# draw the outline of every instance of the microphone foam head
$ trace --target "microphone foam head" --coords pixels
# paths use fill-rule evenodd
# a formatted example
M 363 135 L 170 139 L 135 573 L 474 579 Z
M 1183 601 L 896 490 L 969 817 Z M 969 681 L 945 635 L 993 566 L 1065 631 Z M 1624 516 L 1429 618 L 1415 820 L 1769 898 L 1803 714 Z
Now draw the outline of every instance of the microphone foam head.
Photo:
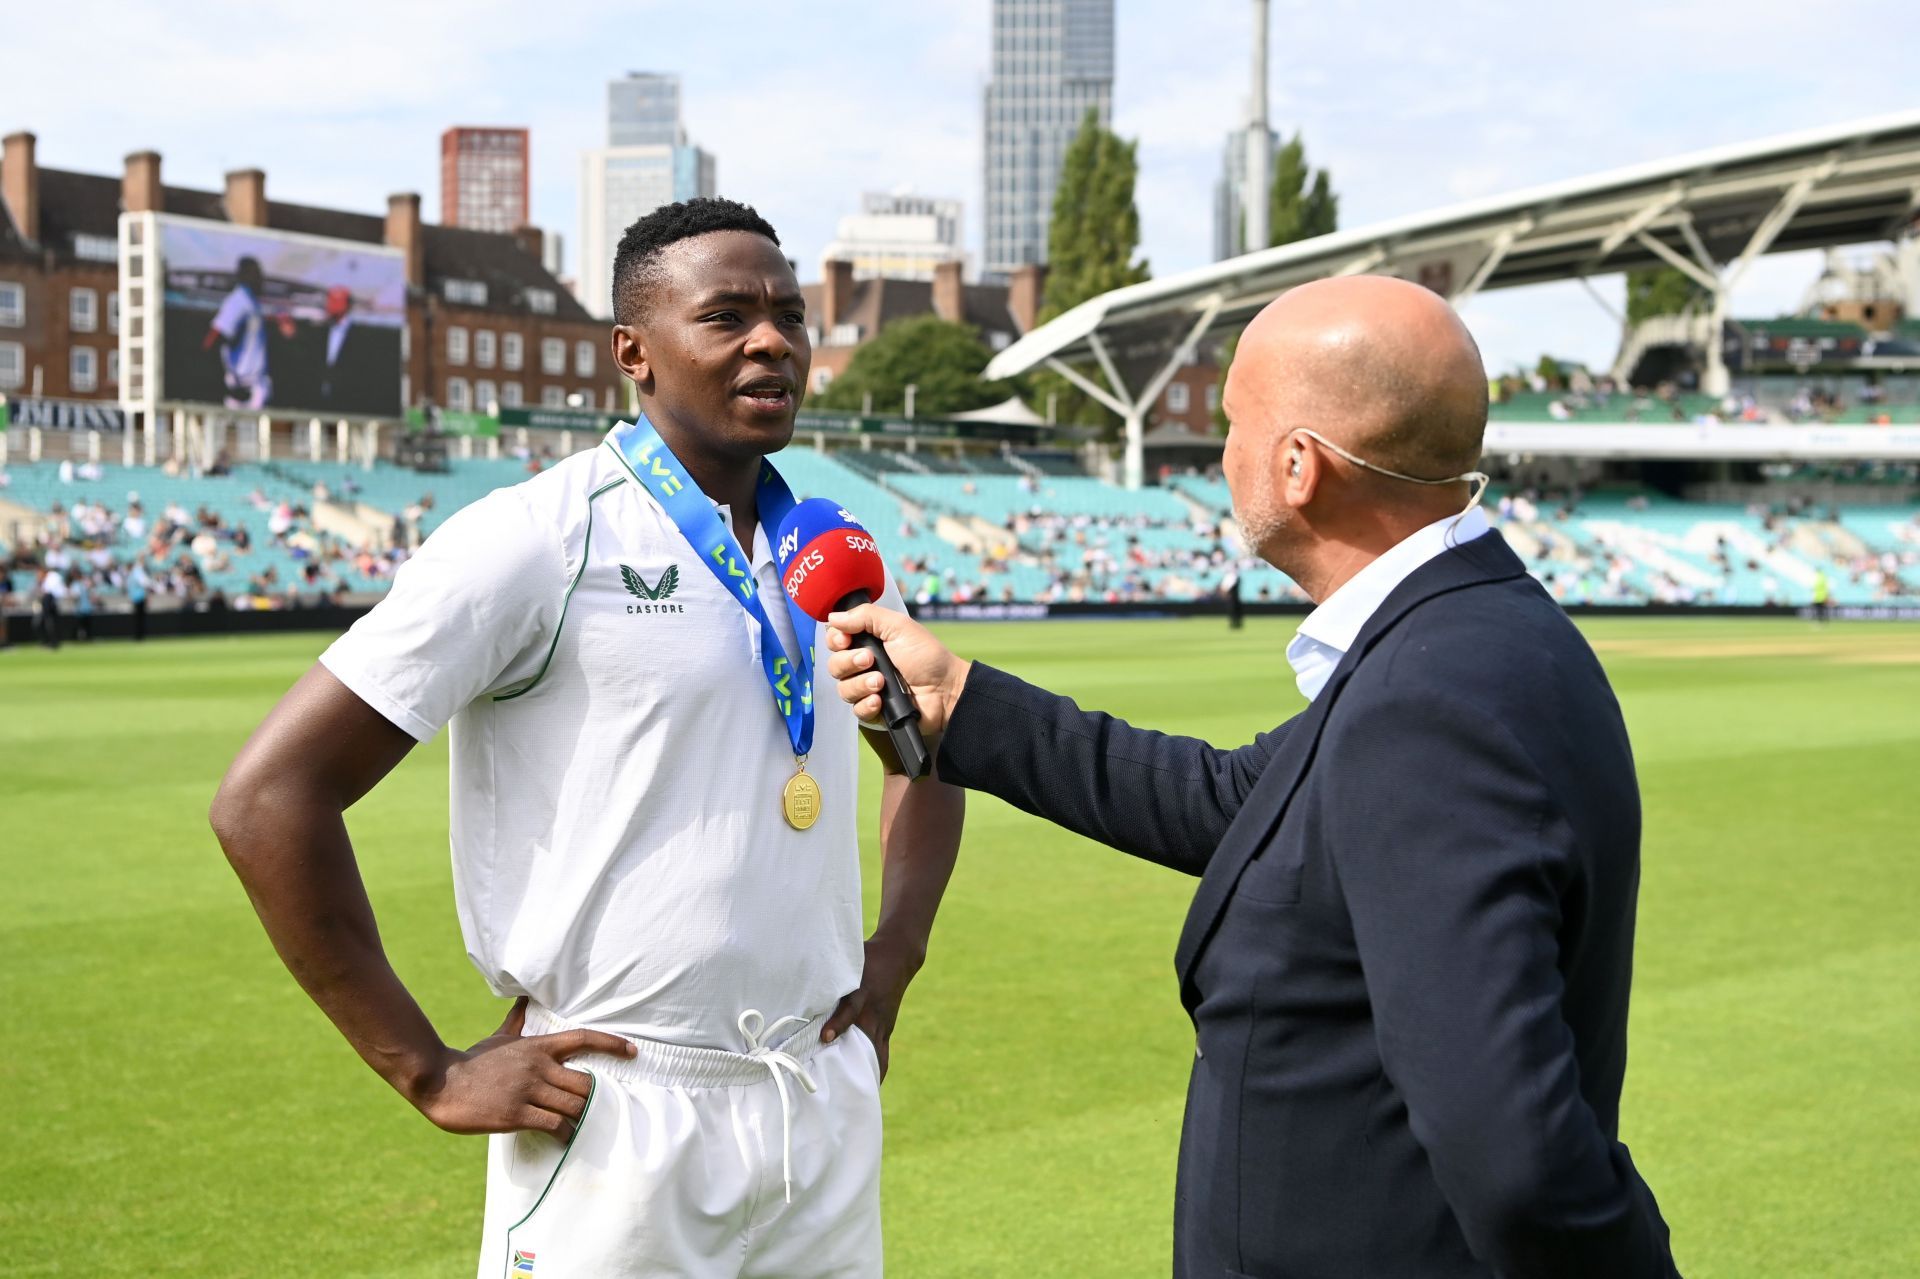
M 829 499 L 813 498 L 796 504 L 778 530 L 775 552 L 784 590 L 806 615 L 823 621 L 841 600 L 861 589 L 876 599 L 883 594 L 886 582 L 886 566 L 873 539 L 848 511 Z

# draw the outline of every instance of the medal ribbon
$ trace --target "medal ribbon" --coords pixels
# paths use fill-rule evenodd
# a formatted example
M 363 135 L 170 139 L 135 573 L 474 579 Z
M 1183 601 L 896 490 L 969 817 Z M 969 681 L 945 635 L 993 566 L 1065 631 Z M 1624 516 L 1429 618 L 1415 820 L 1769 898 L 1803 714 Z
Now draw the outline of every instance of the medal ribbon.
M 790 660 L 759 599 L 750 556 L 742 551 L 734 533 L 643 414 L 632 424 L 620 423 L 608 440 L 638 483 L 654 496 L 722 588 L 761 627 L 761 664 L 777 710 L 783 716 L 795 757 L 808 755 L 814 731 L 812 619 L 783 594 L 801 651 Z M 762 461 L 756 487 L 757 517 L 771 542 L 796 501 L 789 486 L 768 461 Z

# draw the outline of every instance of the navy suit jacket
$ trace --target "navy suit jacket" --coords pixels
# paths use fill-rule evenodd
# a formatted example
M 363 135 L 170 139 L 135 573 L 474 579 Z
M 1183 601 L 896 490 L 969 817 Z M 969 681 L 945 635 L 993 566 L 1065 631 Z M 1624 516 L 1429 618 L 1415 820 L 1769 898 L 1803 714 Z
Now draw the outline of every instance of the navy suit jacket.
M 1630 1279 L 1676 1276 L 1665 1222 L 1618 1136 L 1638 874 L 1641 811 L 1629 743 L 1618 705 L 1593 651 L 1495 532 L 1424 564 L 1388 596 L 1309 709 L 1236 751 L 1134 728 L 976 663 L 939 750 L 941 778 L 983 791 L 1121 850 L 1201 877 L 1176 955 L 1181 993 L 1198 1033 L 1179 1158 L 1174 1272 L 1189 1279 Z

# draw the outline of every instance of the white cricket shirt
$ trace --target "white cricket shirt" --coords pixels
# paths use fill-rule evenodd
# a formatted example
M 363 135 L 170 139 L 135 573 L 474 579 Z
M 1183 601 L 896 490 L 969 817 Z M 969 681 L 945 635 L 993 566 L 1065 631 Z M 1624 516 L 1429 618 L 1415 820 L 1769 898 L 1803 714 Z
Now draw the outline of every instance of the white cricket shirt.
M 700 561 L 670 519 L 605 443 L 455 513 L 398 572 L 388 596 L 321 655 L 322 664 L 374 709 L 422 742 L 451 723 L 451 838 L 456 904 L 469 956 L 498 995 L 525 995 L 572 1023 L 666 1042 L 738 1050 L 738 1014 L 821 1016 L 858 983 L 863 954 L 857 831 L 858 724 L 823 673 L 816 680 L 816 731 L 807 767 L 823 790 L 823 812 L 813 829 L 795 832 L 781 818 L 780 797 L 795 760 L 759 660 L 760 628 Z M 762 600 L 778 631 L 790 625 L 765 529 L 750 552 Z M 891 584 L 883 604 L 902 608 Z
M 257 383 L 266 372 L 267 350 L 263 316 L 257 300 L 244 288 L 237 286 L 225 297 L 211 325 L 233 344 L 228 357 L 230 371 L 240 381 L 249 385 Z

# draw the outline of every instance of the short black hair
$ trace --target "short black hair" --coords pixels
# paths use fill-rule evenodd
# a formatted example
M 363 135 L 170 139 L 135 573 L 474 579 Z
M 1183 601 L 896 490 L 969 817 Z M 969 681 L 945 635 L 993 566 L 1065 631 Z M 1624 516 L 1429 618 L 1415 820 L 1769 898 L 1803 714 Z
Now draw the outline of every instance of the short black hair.
M 637 219 L 623 234 L 614 258 L 611 299 L 616 323 L 627 324 L 644 321 L 649 307 L 648 292 L 658 276 L 661 251 L 675 242 L 716 231 L 743 231 L 761 235 L 777 246 L 781 243 L 773 227 L 751 206 L 723 198 L 697 197 L 686 201 L 664 205 Z

